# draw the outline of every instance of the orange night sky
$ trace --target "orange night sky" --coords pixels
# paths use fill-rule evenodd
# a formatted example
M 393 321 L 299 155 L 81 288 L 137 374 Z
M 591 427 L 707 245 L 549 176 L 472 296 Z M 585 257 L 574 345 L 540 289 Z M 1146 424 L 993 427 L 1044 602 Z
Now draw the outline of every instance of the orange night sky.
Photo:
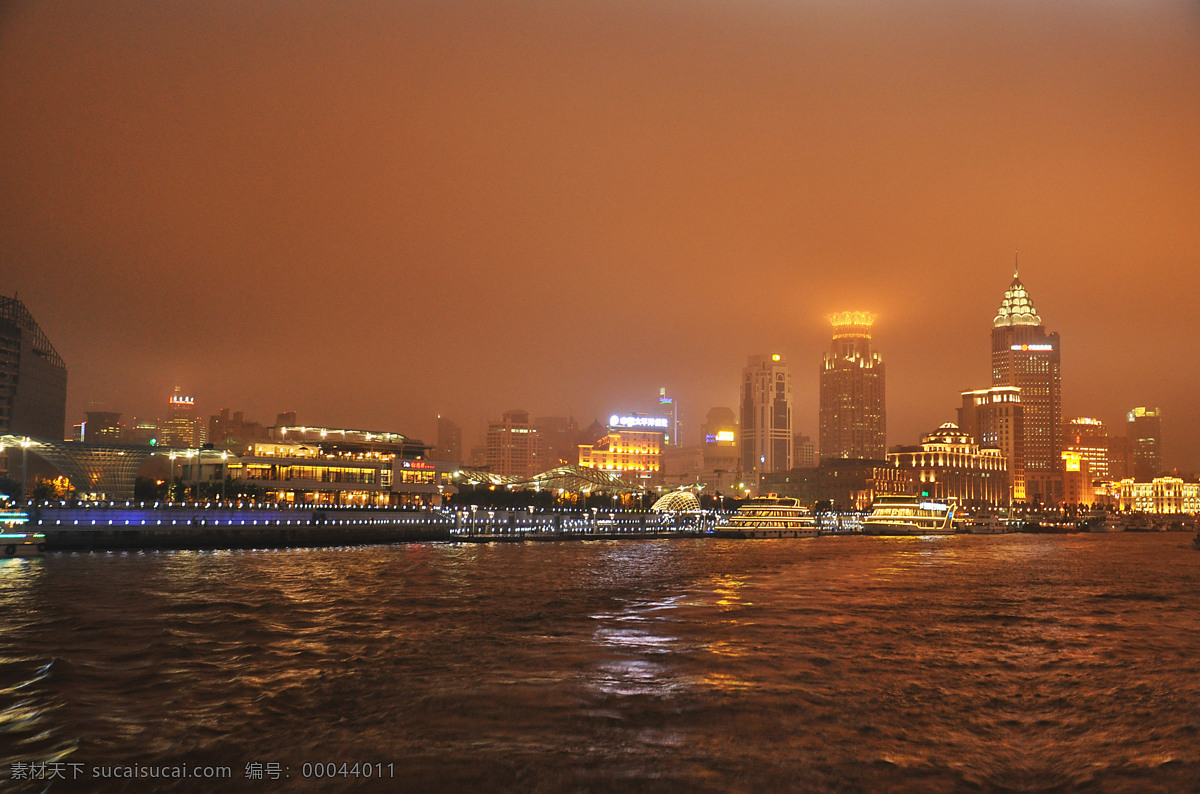
M 871 309 L 888 376 L 889 444 L 907 444 L 953 416 L 962 390 L 989 385 L 990 326 L 1020 249 L 1021 276 L 1049 330 L 1062 334 L 1063 416 L 1097 416 L 1124 433 L 1124 412 L 1137 404 L 1163 407 L 1166 463 L 1200 471 L 1200 5 L 1191 0 L 746 2 L 206 2 L 4 3 L 0 22 L 0 294 L 19 293 L 69 364 L 69 423 L 91 408 L 158 416 L 174 384 L 193 394 L 203 415 L 227 406 L 269 423 L 280 410 L 297 409 L 301 422 L 399 431 L 432 441 L 437 412 L 458 420 L 469 436 L 509 407 L 581 420 L 649 406 L 661 385 L 680 400 L 689 434 L 711 406 L 736 406 L 738 376 L 748 354 L 784 353 L 795 376 L 795 429 L 817 436 L 817 376 L 833 310 Z

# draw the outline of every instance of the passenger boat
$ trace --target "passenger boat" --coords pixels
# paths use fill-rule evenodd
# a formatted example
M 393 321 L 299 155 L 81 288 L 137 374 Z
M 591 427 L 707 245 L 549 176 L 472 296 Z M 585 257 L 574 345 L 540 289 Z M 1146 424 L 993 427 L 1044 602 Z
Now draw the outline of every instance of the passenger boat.
M 1124 521 L 1118 516 L 1102 512 L 1093 515 L 1087 522 L 1086 529 L 1089 533 L 1113 533 L 1124 532 L 1126 528 Z
M 967 518 L 960 523 L 958 531 L 971 534 L 1006 534 L 1014 531 L 1013 527 L 1008 519 L 1000 516 L 990 515 L 980 515 Z
M 760 538 L 789 538 L 812 537 L 819 534 L 816 518 L 798 499 L 771 495 L 752 499 L 743 504 L 726 526 L 718 528 L 715 534 L 721 537 Z
M 956 532 L 954 524 L 954 506 L 945 503 L 915 496 L 881 496 L 874 501 L 872 513 L 862 521 L 862 533 L 873 535 L 927 535 L 952 534 Z
M 44 552 L 45 537 L 43 533 L 23 531 L 28 521 L 28 515 L 23 511 L 7 507 L 0 507 L 0 558 L 27 557 L 39 556 Z
M 1027 516 L 1023 529 L 1025 533 L 1040 534 L 1067 534 L 1088 531 L 1082 521 L 1076 517 L 1057 514 L 1039 514 Z

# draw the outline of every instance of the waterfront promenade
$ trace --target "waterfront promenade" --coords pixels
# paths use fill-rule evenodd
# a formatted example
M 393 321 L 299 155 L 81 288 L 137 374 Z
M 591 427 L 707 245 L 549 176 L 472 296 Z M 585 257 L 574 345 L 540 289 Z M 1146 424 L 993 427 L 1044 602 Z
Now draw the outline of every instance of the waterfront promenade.
M 373 544 L 413 541 L 485 542 L 581 539 L 682 537 L 702 535 L 715 519 L 660 515 L 648 512 L 580 511 L 544 512 L 474 508 L 409 510 L 400 508 L 315 505 L 286 506 L 248 503 L 109 503 L 80 505 L 46 504 L 30 506 L 28 529 L 44 533 L 46 550 L 263 548 Z
M 643 511 L 497 509 L 467 506 L 417 509 L 306 504 L 296 505 L 215 501 L 207 502 L 156 502 L 46 503 L 28 505 L 28 530 L 44 533 L 46 551 L 85 550 L 287 548 L 381 544 L 428 541 L 480 543 L 604 539 L 648 539 L 703 536 L 727 522 L 730 513 L 666 514 Z M 861 531 L 862 512 L 824 512 L 817 516 L 822 535 L 855 535 Z M 1033 519 L 1017 532 L 1065 531 L 1053 525 L 1050 530 Z M 1172 524 L 1171 528 L 1195 531 L 1195 521 Z M 1142 531 L 1168 527 L 1147 524 Z

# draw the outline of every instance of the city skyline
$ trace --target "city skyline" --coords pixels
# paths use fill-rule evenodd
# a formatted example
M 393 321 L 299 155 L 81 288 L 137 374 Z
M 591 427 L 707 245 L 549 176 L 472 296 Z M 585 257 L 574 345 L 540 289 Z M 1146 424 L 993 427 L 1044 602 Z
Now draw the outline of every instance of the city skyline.
M 963 392 L 989 384 L 989 325 L 1020 248 L 1022 277 L 1062 348 L 1062 416 L 1094 416 L 1116 430 L 1136 405 L 1162 408 L 1165 463 L 1200 471 L 1199 324 L 1190 297 L 1200 292 L 1200 155 L 1197 151 L 1200 12 L 1194 4 L 1159 2 L 1130 7 L 942 4 L 681 9 L 665 5 L 580 10 L 539 3 L 512 10 L 356 6 L 331 18 L 313 4 L 261 14 L 231 5 L 137 13 L 12 3 L 0 32 L 0 140 L 11 154 L 0 167 L 0 294 L 21 296 L 68 365 L 70 421 L 93 409 L 155 416 L 176 384 L 197 398 L 198 415 L 229 407 L 262 421 L 291 409 L 310 422 L 393 429 L 432 443 L 439 413 L 472 430 L 514 408 L 590 422 L 668 388 L 693 436 L 709 407 L 737 407 L 737 375 L 748 354 L 777 351 L 791 363 L 795 432 L 817 436 L 818 376 L 830 312 L 850 305 L 877 313 L 875 341 L 888 363 L 888 445 L 909 444 L 954 416 Z

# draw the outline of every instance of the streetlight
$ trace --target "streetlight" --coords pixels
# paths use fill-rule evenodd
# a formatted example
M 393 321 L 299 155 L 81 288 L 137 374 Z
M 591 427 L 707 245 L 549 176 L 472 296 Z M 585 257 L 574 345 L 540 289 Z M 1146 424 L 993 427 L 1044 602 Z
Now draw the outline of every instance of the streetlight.
M 22 500 L 26 499 L 27 493 L 27 451 L 31 444 L 29 437 L 25 437 L 21 442 L 22 454 L 22 481 L 21 485 L 22 491 Z
M 194 497 L 195 496 L 197 503 L 199 500 L 199 483 L 200 479 L 199 474 L 199 465 L 194 473 L 195 487 Z M 193 473 L 191 470 L 191 459 L 199 452 L 189 449 L 186 453 L 189 463 L 189 473 Z M 181 469 L 181 478 L 182 476 L 182 467 Z

